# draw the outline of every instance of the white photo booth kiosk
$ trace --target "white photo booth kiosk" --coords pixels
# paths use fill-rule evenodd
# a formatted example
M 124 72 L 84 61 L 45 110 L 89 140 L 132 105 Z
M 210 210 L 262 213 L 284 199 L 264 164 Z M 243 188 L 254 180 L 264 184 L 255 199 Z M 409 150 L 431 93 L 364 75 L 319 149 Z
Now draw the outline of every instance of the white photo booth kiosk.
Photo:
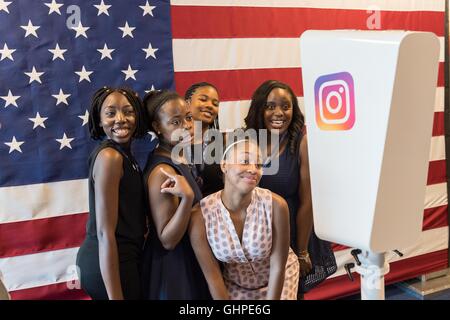
M 301 58 L 312 192 L 315 230 L 320 238 L 359 249 L 355 255 L 362 263 L 355 268 L 361 275 L 361 299 L 384 299 L 384 274 L 388 272 L 389 267 L 384 258 L 386 252 L 412 245 L 418 240 L 422 227 L 424 204 L 439 58 L 439 40 L 433 33 L 398 31 L 321 31 L 309 30 L 301 36 Z

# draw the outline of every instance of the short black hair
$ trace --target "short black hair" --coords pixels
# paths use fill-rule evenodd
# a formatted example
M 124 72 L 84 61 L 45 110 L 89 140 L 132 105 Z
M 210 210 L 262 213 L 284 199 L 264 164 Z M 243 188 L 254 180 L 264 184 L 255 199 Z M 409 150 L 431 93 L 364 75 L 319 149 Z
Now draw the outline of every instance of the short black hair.
M 192 96 L 198 88 L 207 87 L 211 87 L 215 89 L 217 93 L 218 92 L 219 92 L 217 88 L 212 84 L 207 82 L 199 82 L 193 84 L 186 90 L 185 95 L 185 100 L 188 101 L 192 98 Z
M 146 109 L 146 113 L 148 125 L 148 129 L 149 128 L 155 131 L 155 130 L 152 126 L 153 121 L 157 120 L 157 114 L 160 109 L 166 102 L 179 99 L 182 100 L 184 99 L 176 92 L 171 90 L 152 90 L 144 96 L 143 101 L 144 108 Z
M 126 87 L 117 87 L 117 88 L 105 86 L 96 91 L 93 95 L 91 102 L 88 125 L 91 138 L 98 140 L 106 136 L 106 135 L 102 127 L 100 127 L 100 114 L 101 108 L 106 98 L 113 92 L 117 92 L 125 96 L 136 112 L 136 129 L 132 137 L 141 138 L 148 132 L 145 119 L 145 115 L 142 102 L 137 93 L 131 89 Z
M 286 90 L 291 97 L 293 108 L 293 115 L 292 120 L 287 130 L 288 134 L 288 146 L 291 153 L 295 154 L 298 148 L 298 140 L 302 137 L 304 128 L 304 117 L 300 110 L 297 98 L 290 86 L 282 82 L 275 80 L 267 80 L 259 86 L 253 94 L 248 114 L 245 119 L 245 123 L 246 129 L 253 129 L 257 130 L 266 128 L 264 124 L 264 111 L 266 107 L 267 99 L 271 91 L 276 88 L 280 88 Z

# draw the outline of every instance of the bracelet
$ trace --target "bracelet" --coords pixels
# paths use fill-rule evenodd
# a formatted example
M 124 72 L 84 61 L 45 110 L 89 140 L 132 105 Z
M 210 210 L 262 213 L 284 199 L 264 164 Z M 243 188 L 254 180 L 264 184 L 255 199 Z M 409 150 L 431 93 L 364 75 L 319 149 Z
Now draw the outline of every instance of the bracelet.
M 308 260 L 309 258 L 309 254 L 307 250 L 303 251 L 301 251 L 298 255 L 298 259 L 301 260 Z

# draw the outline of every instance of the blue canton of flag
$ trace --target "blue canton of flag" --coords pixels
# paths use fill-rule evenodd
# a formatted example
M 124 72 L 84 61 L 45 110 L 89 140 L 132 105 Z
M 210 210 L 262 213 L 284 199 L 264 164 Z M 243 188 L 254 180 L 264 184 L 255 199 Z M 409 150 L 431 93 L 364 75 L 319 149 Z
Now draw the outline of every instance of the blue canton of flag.
M 88 1 L 73 0 L 69 2 L 54 0 L 0 0 L 0 187 L 87 178 L 87 158 L 94 144 L 89 137 L 87 122 L 91 96 L 96 89 L 103 86 L 129 86 L 142 95 L 150 89 L 174 88 L 174 80 L 169 1 L 144 0 Z M 141 165 L 144 156 L 151 148 L 150 138 L 134 145 L 134 149 L 139 150 Z

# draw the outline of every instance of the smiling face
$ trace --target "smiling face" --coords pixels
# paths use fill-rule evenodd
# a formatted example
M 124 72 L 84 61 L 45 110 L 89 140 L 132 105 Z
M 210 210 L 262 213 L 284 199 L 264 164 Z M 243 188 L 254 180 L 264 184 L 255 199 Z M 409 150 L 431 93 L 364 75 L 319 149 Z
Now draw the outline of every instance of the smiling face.
M 205 127 L 209 126 L 213 124 L 215 119 L 217 118 L 219 105 L 219 99 L 217 91 L 212 87 L 206 86 L 197 88 L 190 98 L 189 103 L 192 113 L 194 120 L 202 122 Z
M 126 145 L 130 143 L 132 137 L 136 129 L 136 111 L 125 96 L 118 92 L 113 92 L 108 95 L 101 106 L 100 115 L 100 126 L 103 130 L 108 138 L 120 144 Z
M 262 172 L 262 162 L 259 149 L 256 143 L 247 141 L 248 142 L 241 142 L 235 145 L 228 151 L 225 160 L 220 164 L 225 177 L 225 184 L 230 184 L 235 191 L 244 194 L 251 192 L 258 184 L 261 178 Z
M 158 136 L 169 145 L 174 146 L 179 143 L 187 144 L 191 143 L 193 132 L 193 120 L 191 111 L 186 102 L 182 98 L 170 100 L 163 105 L 161 107 L 158 113 L 158 120 L 152 124 L 154 129 L 159 132 Z
M 266 105 L 264 111 L 264 124 L 267 129 L 271 131 L 274 130 L 279 130 L 279 134 L 283 134 L 289 127 L 291 123 L 293 115 L 293 107 L 292 98 L 290 94 L 287 90 L 280 88 L 274 88 L 269 94 L 267 98 Z

